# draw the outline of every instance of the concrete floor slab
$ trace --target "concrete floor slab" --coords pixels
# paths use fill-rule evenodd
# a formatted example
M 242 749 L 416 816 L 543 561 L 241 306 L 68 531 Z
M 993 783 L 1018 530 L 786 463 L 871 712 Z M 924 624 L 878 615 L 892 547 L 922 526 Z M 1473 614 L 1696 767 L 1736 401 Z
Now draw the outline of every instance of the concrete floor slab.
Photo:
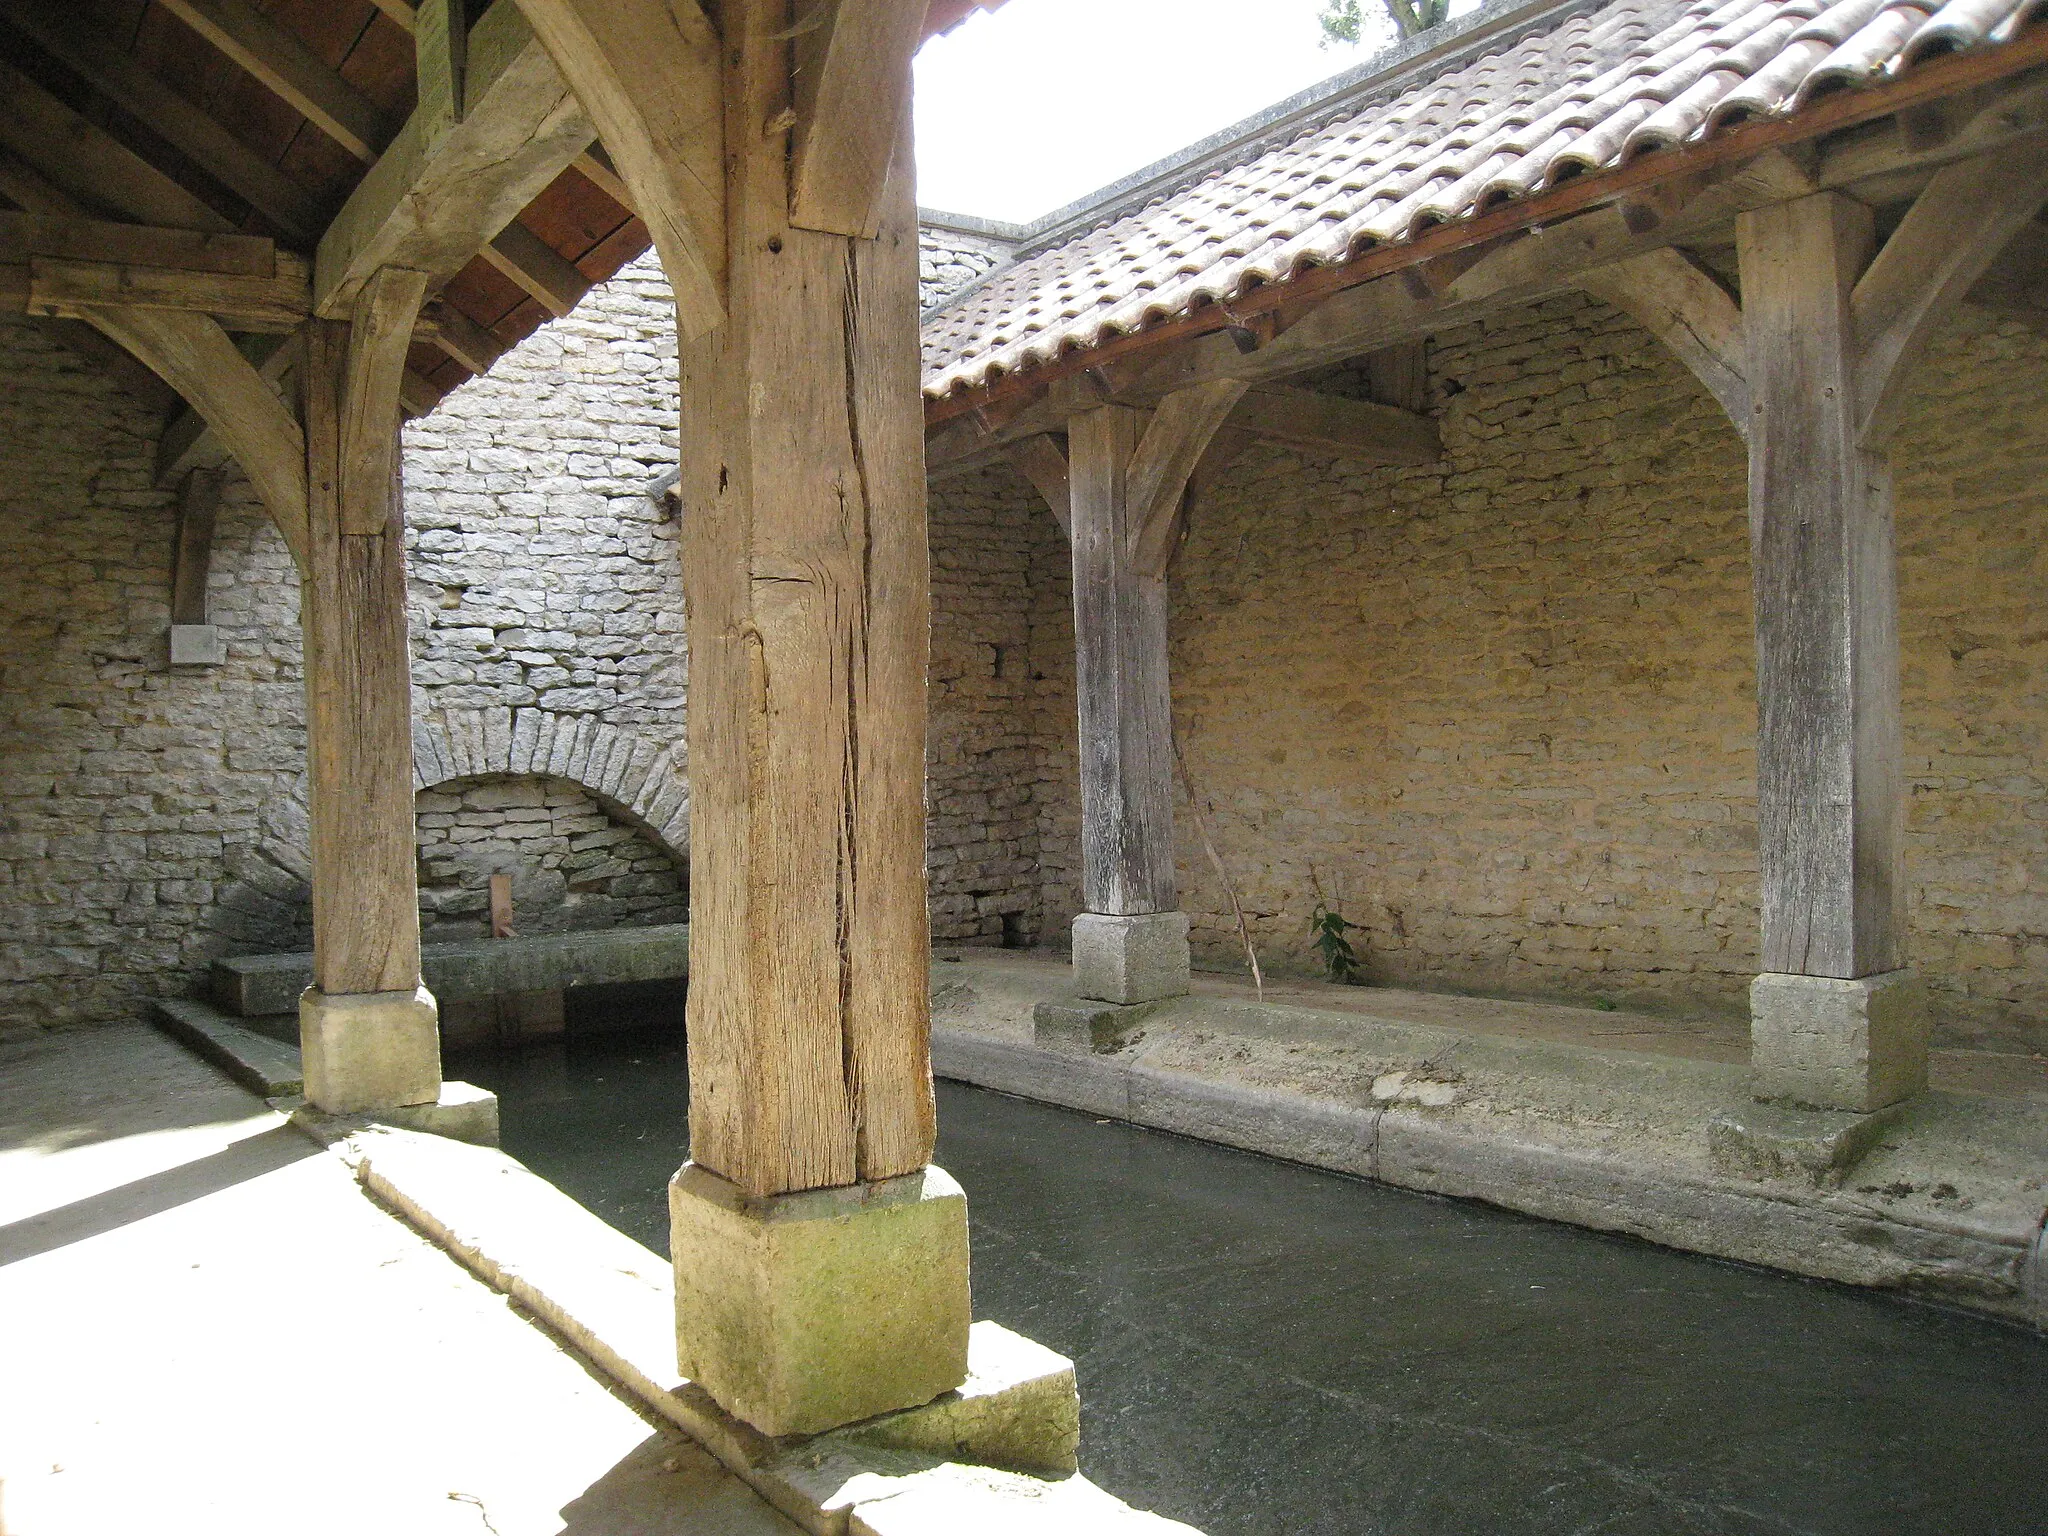
M 431 1244 L 365 1198 L 347 1167 L 170 1041 L 139 1027 L 37 1037 L 0 1048 L 0 1373 L 0 1529 L 14 1536 L 141 1531 L 447 1532 L 452 1536 L 635 1532 L 676 1536 L 788 1536 L 796 1529 L 685 1437 L 640 1415 L 585 1366 Z

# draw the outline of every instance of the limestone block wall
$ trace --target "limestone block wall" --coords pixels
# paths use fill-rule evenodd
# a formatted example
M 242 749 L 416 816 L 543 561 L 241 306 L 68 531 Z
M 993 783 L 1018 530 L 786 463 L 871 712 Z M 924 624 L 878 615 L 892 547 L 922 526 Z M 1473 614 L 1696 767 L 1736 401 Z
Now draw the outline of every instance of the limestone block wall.
M 999 241 L 957 230 L 927 225 L 920 230 L 920 309 L 929 309 L 950 294 L 1012 258 L 1012 248 Z
M 1319 895 L 1363 927 L 1352 936 L 1375 981 L 1737 1013 L 1757 961 L 1753 654 L 1743 450 L 1712 402 L 1653 340 L 1613 310 L 1573 297 L 1444 334 L 1431 345 L 1431 386 L 1447 449 L 1442 465 L 1395 471 L 1262 445 L 1248 452 L 1200 508 L 1173 571 L 1173 675 L 1176 725 L 1214 837 L 1269 970 L 1310 970 L 1307 922 Z M 2048 629 L 2039 552 L 2048 536 L 2048 341 L 2024 326 L 1967 308 L 1924 360 L 1896 451 L 1909 808 L 1910 951 L 1932 986 L 1940 1036 L 1949 1043 L 2048 1049 Z M 1042 930 L 1057 937 L 1079 903 L 1069 596 L 1063 565 L 1046 559 L 1032 587 Z M 1179 876 L 1203 964 L 1243 965 L 1230 906 L 1183 801 L 1178 808 Z M 995 506 L 1022 486 L 1001 469 L 946 494 Z
M 48 327 L 0 316 L 0 662 L 0 1034 L 123 1017 L 238 936 L 268 935 L 293 878 L 256 853 L 266 807 L 281 800 L 304 765 L 294 582 L 288 553 L 243 481 L 231 478 L 219 509 L 211 583 L 212 618 L 222 628 L 229 656 L 223 667 L 171 669 L 166 652 L 175 498 L 150 484 L 159 423 L 155 411 Z

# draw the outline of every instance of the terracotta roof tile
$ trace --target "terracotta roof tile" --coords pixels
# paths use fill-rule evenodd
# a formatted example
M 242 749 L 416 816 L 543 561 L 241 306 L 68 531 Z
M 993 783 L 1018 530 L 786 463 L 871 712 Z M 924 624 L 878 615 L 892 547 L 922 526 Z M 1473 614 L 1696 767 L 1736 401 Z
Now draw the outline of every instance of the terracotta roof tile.
M 1353 109 L 1276 145 L 1248 150 L 1244 161 L 1198 174 L 1191 183 L 995 273 L 928 318 L 923 327 L 927 394 L 943 396 L 1185 313 L 1196 304 L 1232 301 L 1252 287 L 1286 280 L 1306 266 L 1338 264 L 1374 245 L 1405 241 L 1439 224 L 1473 216 L 1577 174 L 1613 168 L 1646 151 L 1700 141 L 1744 121 L 1788 116 L 1823 92 L 1878 83 L 1937 55 L 1998 44 L 2048 15 L 2048 0 L 1835 0 L 1615 0 L 1523 35 L 1505 34 L 1483 55 Z

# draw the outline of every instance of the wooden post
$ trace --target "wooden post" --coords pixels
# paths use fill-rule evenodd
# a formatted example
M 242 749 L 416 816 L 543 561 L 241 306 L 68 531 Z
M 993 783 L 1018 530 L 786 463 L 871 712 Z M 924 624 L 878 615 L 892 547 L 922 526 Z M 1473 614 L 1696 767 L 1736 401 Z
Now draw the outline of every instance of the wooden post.
M 791 224 L 787 133 L 758 131 L 791 105 L 788 48 L 766 23 L 777 6 L 728 6 L 727 143 L 727 322 L 681 349 L 682 415 L 698 450 L 684 456 L 681 489 L 690 508 L 684 560 L 692 672 L 692 982 L 689 1001 L 693 1159 L 755 1195 L 880 1180 L 923 1168 L 933 1149 L 922 791 L 929 588 L 916 345 L 916 226 L 906 129 L 873 241 L 808 231 Z
M 320 1108 L 338 1112 L 434 1102 L 441 1087 L 436 1008 L 421 983 L 413 807 L 407 622 L 396 382 L 425 280 L 421 274 L 385 267 L 365 285 L 351 325 L 314 319 L 303 330 L 302 402 L 307 466 L 307 569 L 302 591 L 313 868 L 314 982 L 300 1006 L 307 1095 Z
M 1076 987 L 1082 997 L 1130 1005 L 1185 993 L 1189 974 L 1186 915 L 1178 911 L 1172 807 L 1173 753 L 1169 673 L 1167 566 L 1179 538 L 1186 487 L 1246 390 L 1239 382 L 1204 384 L 1166 396 L 1150 415 L 1122 405 L 1102 405 L 1070 417 L 1067 489 L 1072 550 L 1082 794 L 1083 911 L 1073 926 Z
M 1751 425 L 1750 487 L 1759 703 L 1758 784 L 1764 973 L 1753 987 L 1753 1044 L 1760 1096 L 1865 1111 L 1917 1091 L 1925 1075 L 1924 1019 L 1904 972 L 1903 785 L 1897 602 L 1889 473 L 1883 452 L 1859 439 L 1851 297 L 1873 245 L 1871 212 L 1846 196 L 1824 193 L 1742 215 L 1738 227 Z
M 1168 593 L 1164 571 L 1146 572 L 1136 563 L 1128 475 L 1144 426 L 1140 412 L 1113 404 L 1077 415 L 1069 423 L 1072 542 L 1082 794 L 1083 896 L 1088 913 L 1118 916 L 1172 912 L 1177 904 L 1173 836 L 1170 690 L 1168 678 Z

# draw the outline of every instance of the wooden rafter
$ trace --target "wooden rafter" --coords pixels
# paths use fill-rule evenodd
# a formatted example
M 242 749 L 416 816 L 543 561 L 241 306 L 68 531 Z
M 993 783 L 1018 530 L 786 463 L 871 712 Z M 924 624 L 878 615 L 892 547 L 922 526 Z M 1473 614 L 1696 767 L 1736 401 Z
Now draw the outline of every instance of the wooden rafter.
M 18 174 L 9 176 L 3 189 L 33 211 L 60 211 L 48 194 L 56 192 L 68 209 L 104 209 L 154 225 L 226 232 L 235 228 L 231 221 L 95 124 L 90 122 L 13 67 L 0 60 L 0 143 L 42 187 L 38 192 Z
M 482 259 L 530 295 L 556 317 L 568 316 L 593 284 L 576 267 L 515 219 L 478 253 Z
M 245 0 L 157 0 L 162 6 L 198 33 L 355 158 L 366 163 L 374 161 L 392 135 L 383 113 L 291 32 Z
M 106 47 L 106 41 L 65 8 L 42 5 L 33 0 L 0 0 L 0 15 L 87 81 L 93 88 L 187 156 L 198 167 L 240 197 L 276 227 L 297 238 L 313 239 L 326 223 L 326 211 L 314 195 L 127 54 Z

